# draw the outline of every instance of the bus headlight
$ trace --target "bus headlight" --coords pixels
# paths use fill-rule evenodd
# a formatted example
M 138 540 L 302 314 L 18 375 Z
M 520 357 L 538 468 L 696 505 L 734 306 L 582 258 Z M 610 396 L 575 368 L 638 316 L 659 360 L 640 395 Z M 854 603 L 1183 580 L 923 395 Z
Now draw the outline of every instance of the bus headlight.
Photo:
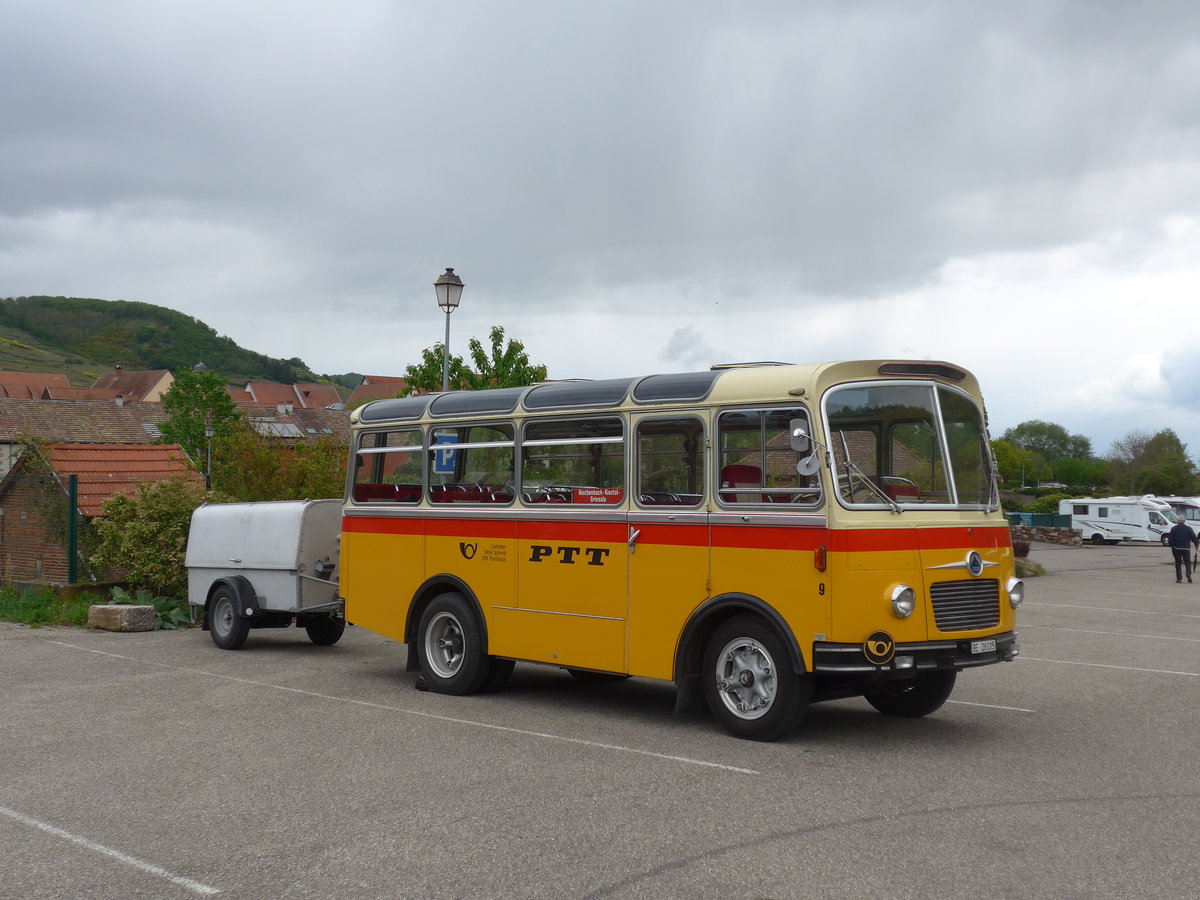
M 1013 609 L 1020 607 L 1023 602 L 1025 585 L 1021 579 L 1013 577 L 1008 580 L 1007 589 L 1010 604 Z
M 915 593 L 911 587 L 902 584 L 892 586 L 890 599 L 894 614 L 901 618 L 906 618 L 913 613 L 916 600 Z

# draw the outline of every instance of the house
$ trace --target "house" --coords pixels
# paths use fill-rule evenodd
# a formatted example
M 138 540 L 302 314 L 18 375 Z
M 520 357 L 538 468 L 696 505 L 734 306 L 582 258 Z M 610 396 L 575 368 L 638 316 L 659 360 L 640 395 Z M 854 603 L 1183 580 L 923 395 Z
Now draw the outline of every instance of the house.
M 174 383 L 174 377 L 169 370 L 157 370 L 126 372 L 121 364 L 114 367 L 114 372 L 101 376 L 93 383 L 92 388 L 114 391 L 126 401 L 137 402 L 161 402 L 163 397 Z
M 342 406 L 342 397 L 332 385 L 300 382 L 290 385 L 272 382 L 248 382 L 244 388 L 228 387 L 228 394 L 239 408 L 276 408 L 289 407 L 295 409 L 317 409 Z
M 343 409 L 303 409 L 282 404 L 277 408 L 243 408 L 241 411 L 248 421 L 261 435 L 280 439 L 291 444 L 328 437 L 332 437 L 348 445 L 350 437 L 350 414 Z
M 408 385 L 405 379 L 400 377 L 365 375 L 346 402 L 346 406 L 352 409 L 372 400 L 392 398 L 405 393 L 408 389 Z
M 32 438 L 49 443 L 146 444 L 161 438 L 160 426 L 167 417 L 161 403 L 81 400 L 19 400 L 0 398 L 0 478 L 8 472 L 23 441 Z
M 66 375 L 58 374 L 19 372 L 0 372 L 0 398 L 13 399 L 34 399 L 40 397 L 46 389 L 66 389 L 70 386 Z
M 116 494 L 134 494 L 139 484 L 177 478 L 203 485 L 203 479 L 177 445 L 149 444 L 50 443 L 43 446 L 38 454 L 26 454 L 19 458 L 0 481 L 0 582 L 66 583 L 69 577 L 68 549 L 65 537 L 67 517 L 72 511 L 84 522 L 103 515 L 103 503 Z M 74 512 L 67 505 L 71 476 L 75 477 L 77 490 Z M 103 579 L 114 573 L 92 573 Z

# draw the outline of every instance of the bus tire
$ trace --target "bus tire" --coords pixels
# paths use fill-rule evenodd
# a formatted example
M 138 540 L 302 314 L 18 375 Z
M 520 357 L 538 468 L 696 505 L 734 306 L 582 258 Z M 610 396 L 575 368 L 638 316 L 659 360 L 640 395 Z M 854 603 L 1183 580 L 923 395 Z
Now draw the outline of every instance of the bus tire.
M 940 670 L 918 674 L 913 680 L 890 683 L 883 687 L 865 692 L 865 699 L 877 710 L 886 715 L 914 718 L 926 716 L 940 708 L 948 699 L 955 685 L 957 672 L 953 670 Z
M 418 629 L 417 649 L 420 668 L 430 688 L 440 693 L 465 695 L 477 692 L 483 687 L 491 671 L 493 661 L 483 652 L 481 631 L 474 612 L 460 593 L 445 593 L 433 599 L 422 613 Z
M 345 620 L 331 616 L 314 616 L 307 621 L 304 626 L 310 640 L 314 644 L 320 646 L 331 646 L 337 643 L 343 635 L 345 628 Z
M 751 616 L 738 616 L 720 625 L 711 636 L 705 648 L 703 666 L 703 682 L 706 699 L 715 718 L 728 731 L 736 736 L 759 741 L 777 740 L 798 722 L 811 696 L 811 679 L 797 674 L 789 665 L 786 647 L 776 631 L 759 618 Z
M 236 650 L 242 647 L 246 640 L 250 629 L 250 621 L 239 614 L 239 605 L 236 601 L 233 590 L 229 585 L 222 583 L 214 591 L 209 601 L 208 612 L 208 624 L 211 638 L 217 647 L 228 650 Z

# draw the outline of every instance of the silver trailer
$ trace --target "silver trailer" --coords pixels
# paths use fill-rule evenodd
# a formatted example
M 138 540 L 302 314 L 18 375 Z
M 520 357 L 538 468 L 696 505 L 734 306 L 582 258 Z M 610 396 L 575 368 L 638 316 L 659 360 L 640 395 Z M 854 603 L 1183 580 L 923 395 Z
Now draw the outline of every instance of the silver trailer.
M 215 644 L 224 649 L 238 649 L 245 641 L 251 628 L 303 626 L 314 644 L 333 645 L 343 635 L 345 623 L 338 582 L 341 499 L 203 505 L 193 512 L 185 561 L 188 573 L 188 600 L 195 617 L 200 615 Z

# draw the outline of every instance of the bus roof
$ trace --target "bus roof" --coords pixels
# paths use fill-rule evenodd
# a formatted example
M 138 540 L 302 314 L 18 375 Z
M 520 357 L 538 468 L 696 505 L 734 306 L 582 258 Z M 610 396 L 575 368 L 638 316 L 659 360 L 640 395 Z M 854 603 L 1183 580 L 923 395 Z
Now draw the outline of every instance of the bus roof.
M 755 363 L 738 366 L 716 366 L 706 371 L 598 380 L 552 381 L 529 386 L 478 391 L 456 391 L 373 401 L 352 412 L 352 422 L 365 424 L 428 419 L 438 420 L 514 414 L 519 410 L 531 413 L 559 412 L 699 404 L 705 402 L 778 402 L 800 397 L 815 398 L 832 384 L 869 379 L 931 379 L 963 386 L 968 392 L 977 393 L 976 379 L 966 370 L 946 362 L 923 360 L 865 360 L 801 365 Z

